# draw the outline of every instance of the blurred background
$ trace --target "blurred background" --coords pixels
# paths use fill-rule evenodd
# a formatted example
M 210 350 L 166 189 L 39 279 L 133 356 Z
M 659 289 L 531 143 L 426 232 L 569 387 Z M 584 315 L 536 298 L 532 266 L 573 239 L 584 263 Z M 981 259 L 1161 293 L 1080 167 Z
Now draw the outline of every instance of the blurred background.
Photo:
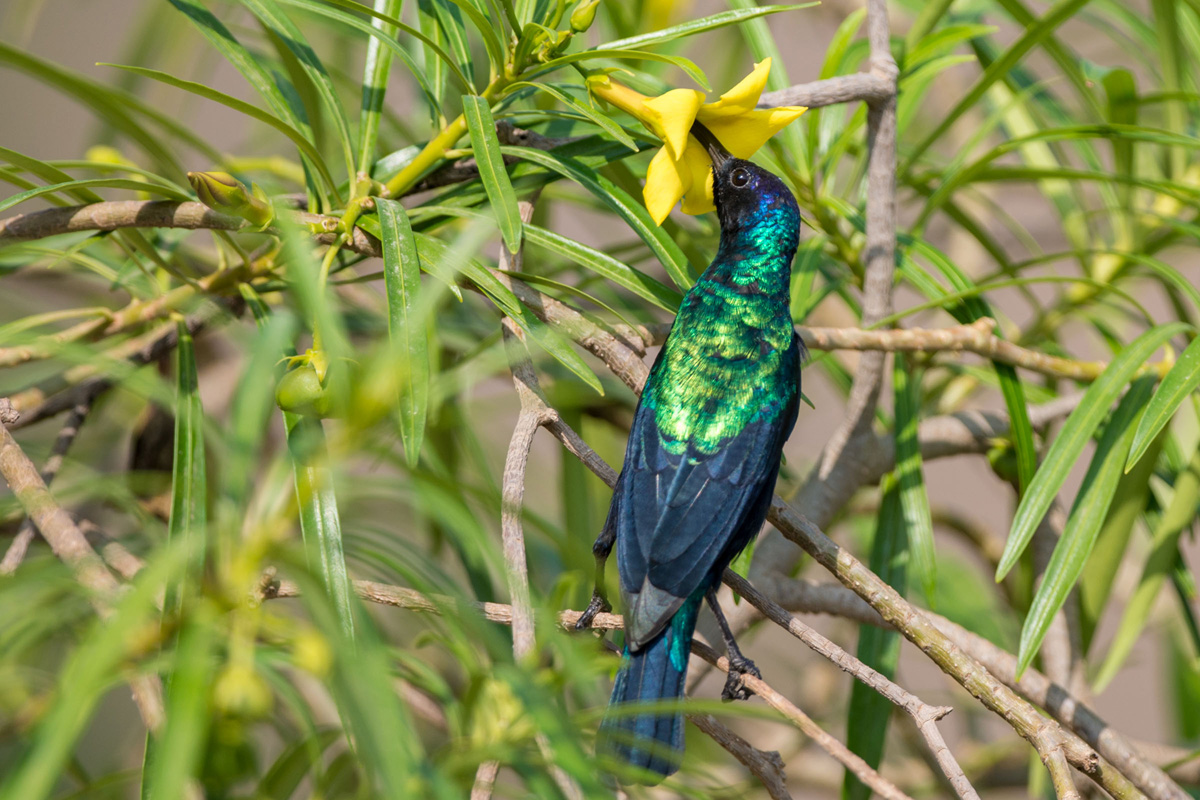
M 1197 309 L 1184 287 L 1200 285 L 1195 220 L 1200 161 L 1194 144 L 1200 48 L 1200 6 L 1188 3 L 936 2 L 944 13 L 930 24 L 926 3 L 888 3 L 901 78 L 899 209 L 903 250 L 926 243 L 978 284 L 1007 337 L 1033 348 L 1083 361 L 1104 360 L 1143 330 L 1176 318 L 1194 323 Z M 351 576 L 486 601 L 507 601 L 499 542 L 499 481 L 519 406 L 500 345 L 497 313 L 478 295 L 459 303 L 443 291 L 430 323 L 435 369 L 423 462 L 410 467 L 394 423 L 370 387 L 371 371 L 386 363 L 387 300 L 377 259 L 349 262 L 336 300 L 366 398 L 355 397 L 357 420 L 328 422 L 346 558 Z M 224 106 L 99 62 L 148 66 L 261 106 L 248 83 L 171 3 L 130 0 L 9 0 L 0 6 L 0 146 L 45 161 L 120 159 L 158 169 L 85 88 L 71 97 L 55 69 L 131 93 L 222 155 L 220 162 L 176 136 L 161 140 L 185 170 L 227 169 L 277 194 L 303 192 L 294 147 L 281 134 Z M 506 628 L 371 606 L 384 657 L 424 758 L 465 791 L 478 761 L 494 755 L 504 763 L 496 795 L 539 796 L 539 756 L 521 724 L 553 732 L 553 725 L 531 711 L 535 690 L 558 694 L 584 754 L 610 687 L 611 661 L 587 639 L 545 631 L 544 657 L 525 683 L 513 677 Z M 339 735 L 341 698 L 321 664 L 340 659 L 319 612 L 297 599 L 279 599 L 252 623 L 250 663 L 260 676 L 237 684 L 234 622 L 208 652 L 221 694 L 202 703 L 211 718 L 195 771 L 210 797 L 372 796 L 370 753 L 355 753 Z M 53 485 L 61 503 L 149 562 L 162 546 L 171 502 L 175 366 L 168 356 L 139 370 L 96 402 Z M 1007 537 L 1017 495 L 996 462 L 972 453 L 923 464 L 938 559 L 937 590 L 931 597 L 910 577 L 908 596 L 1016 653 L 1033 574 L 996 584 L 993 545 Z M 856 215 L 863 201 L 864 109 L 857 104 L 813 111 L 799 120 L 805 151 L 783 136 L 763 158 L 786 167 L 809 225 L 796 269 L 798 325 L 857 326 Z M 15 575 L 0 579 L 0 621 L 47 613 L 37 628 L 25 624 L 0 659 L 0 775 L 24 763 L 63 670 L 90 635 L 88 609 L 40 540 Z M 1200 743 L 1200 680 L 1186 589 L 1161 590 L 1121 668 L 1093 699 L 1093 709 L 1161 764 Z M 583 608 L 591 587 L 591 543 L 607 509 L 610 492 L 543 431 L 535 440 L 527 477 L 525 528 L 535 602 L 542 609 Z M 955 706 L 942 731 L 975 785 L 989 798 L 1050 791 L 1029 746 L 905 642 L 894 679 L 929 703 Z M 138 295 L 123 286 L 130 268 L 119 251 L 96 255 L 72 242 L 0 248 L 0 325 L 63 309 L 121 307 Z M 305 570 L 282 417 L 274 412 L 254 448 L 252 478 L 238 519 L 220 516 L 215 487 L 210 503 L 212 526 L 237 521 L 259 550 L 236 547 L 205 579 L 219 613 L 229 613 L 228 589 L 217 573 L 240 558 L 298 581 Z M 146 735 L 121 677 L 136 669 L 170 672 L 170 654 L 140 662 L 127 657 L 107 676 L 52 793 L 60 797 L 134 797 Z M 213 488 L 246 386 L 268 378 L 252 316 L 246 313 L 197 335 L 195 356 Z M 866 69 L 862 3 L 825 0 L 819 6 L 761 18 L 753 28 L 774 42 L 791 83 Z M 770 683 L 843 741 L 853 680 L 775 627 L 758 623 L 742 643 Z M 635 396 L 584 352 L 605 390 L 601 396 L 533 347 L 551 405 L 613 466 L 619 466 Z M 544 189 L 533 222 L 624 261 L 668 285 L 669 275 L 619 218 L 581 188 L 560 180 Z M 842 415 L 855 353 L 815 354 L 803 377 L 806 397 L 777 491 L 794 496 Z M 835 797 L 844 792 L 842 768 L 756 700 L 720 717 L 760 749 L 780 751 L 794 797 Z M 557 283 L 536 284 L 612 324 L 669 323 L 671 314 L 542 248 L 530 246 L 523 270 Z M 922 360 L 921 415 L 1006 407 L 986 359 L 945 353 Z M 742 766 L 693 729 L 685 771 L 664 788 L 630 790 L 630 796 L 767 796 Z M 366 38 L 303 7 L 284 5 L 326 66 L 352 120 L 357 118 Z M 1088 664 L 1093 676 L 1119 629 L 1150 552 L 1154 499 L 1130 536 L 1092 642 Z M 593 44 L 725 11 L 723 2 L 605 2 L 587 38 Z M 719 94 L 745 75 L 758 57 L 745 31 L 732 26 L 671 43 L 662 50 L 694 59 Z M 415 81 L 396 63 L 379 134 L 381 156 L 429 138 L 431 112 Z M 914 796 L 946 796 L 908 719 L 893 714 L 880 771 Z M 881 492 L 867 486 L 825 531 L 865 560 L 869 557 Z M 698 270 L 715 250 L 715 221 L 676 214 L 667 226 Z M 224 247 L 207 233 L 170 232 L 154 244 L 202 273 Z M 76 352 L 0 370 L 0 397 L 37 384 L 82 359 Z M 502 245 L 495 232 L 453 221 L 430 231 L 492 265 Z M 268 62 L 279 58 L 251 12 L 221 2 L 210 11 Z M 513 121 L 554 137 L 596 133 L 585 121 L 536 116 L 552 103 L 530 100 Z M 976 96 L 970 94 L 1000 57 L 1055 11 L 1065 18 Z M 1181 137 L 1136 140 L 1132 157 L 1081 127 L 1115 123 Z M 1183 463 L 1197 447 L 1196 415 L 1186 402 L 1169 431 Z M 49 453 L 59 425 L 45 420 L 17 436 L 36 464 Z M 1087 387 L 1023 372 L 1031 404 Z M 859 624 L 811 614 L 804 619 L 853 652 Z M 644 84 L 691 85 L 677 68 L 638 61 Z M 11 495 L 1 495 L 0 549 L 15 537 L 22 515 Z M 903 316 L 905 328 L 955 325 L 944 304 Z M 1164 455 L 1150 493 L 1165 504 L 1181 464 Z M 278 315 L 304 316 L 277 281 L 258 288 Z M 724 678 L 695 663 L 694 697 L 716 699 Z M 1069 509 L 1095 450 L 1091 442 L 1059 494 Z M 1200 552 L 1189 524 L 1179 543 L 1183 575 L 1193 574 Z M 931 299 L 902 279 L 894 306 L 902 313 Z M 994 147 L 1055 128 L 1078 133 L 1017 146 L 993 159 Z M 640 153 L 613 180 L 635 190 L 649 156 Z M 833 579 L 804 558 L 793 573 L 825 583 Z M 324 153 L 336 153 L 329 123 L 313 125 Z M 932 209 L 936 189 L 964 172 L 968 176 Z M 883 391 L 881 426 L 893 424 L 890 380 Z M 907 36 L 916 20 L 927 27 L 920 49 Z M 49 207 L 35 198 L 3 216 Z M 409 207 L 440 200 L 428 192 L 405 200 Z M 145 279 L 167 288 L 173 280 L 151 270 Z M 107 199 L 126 199 L 130 192 L 100 188 Z M 1112 254 L 1152 252 L 1154 262 Z M 415 1 L 402 17 L 419 24 Z

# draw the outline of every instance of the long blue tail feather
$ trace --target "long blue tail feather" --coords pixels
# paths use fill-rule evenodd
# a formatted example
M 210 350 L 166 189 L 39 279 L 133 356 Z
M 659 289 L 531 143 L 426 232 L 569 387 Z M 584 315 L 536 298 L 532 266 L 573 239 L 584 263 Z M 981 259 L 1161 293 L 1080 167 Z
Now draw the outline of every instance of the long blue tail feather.
M 672 712 L 661 707 L 665 702 L 682 699 L 691 643 L 703 592 L 699 591 L 692 595 L 658 636 L 634 652 L 626 645 L 606 716 L 600 726 L 597 749 L 664 778 L 678 771 L 684 751 L 684 720 L 682 710 Z M 642 713 L 627 709 L 612 714 L 620 705 L 654 703 L 661 708 Z

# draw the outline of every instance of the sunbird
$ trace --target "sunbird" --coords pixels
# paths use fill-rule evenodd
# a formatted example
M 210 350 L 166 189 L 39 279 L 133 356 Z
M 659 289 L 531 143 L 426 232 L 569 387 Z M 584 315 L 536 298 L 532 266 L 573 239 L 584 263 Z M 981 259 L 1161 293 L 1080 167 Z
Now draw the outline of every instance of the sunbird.
M 597 612 L 608 607 L 603 588 L 604 565 L 615 544 L 624 617 L 625 647 L 609 706 L 599 732 L 597 748 L 643 770 L 643 782 L 656 782 L 678 770 L 684 751 L 683 711 L 661 707 L 681 698 L 700 603 L 707 600 L 723 632 L 731 669 L 722 696 L 727 700 L 747 698 L 737 673 L 761 675 L 751 660 L 742 654 L 716 600 L 724 568 L 756 537 L 766 517 L 779 470 L 782 448 L 796 423 L 800 394 L 800 366 L 804 347 L 793 327 L 789 308 L 791 264 L 799 243 L 800 213 L 792 193 L 775 174 L 732 156 L 707 129 L 697 123 L 691 130 L 712 159 L 713 190 L 720 226 L 719 248 L 714 260 L 684 297 L 669 334 L 650 371 L 634 416 L 623 464 L 605 524 L 592 549 L 596 559 L 596 591 L 578 627 L 587 627 Z M 622 705 L 657 703 L 644 711 Z

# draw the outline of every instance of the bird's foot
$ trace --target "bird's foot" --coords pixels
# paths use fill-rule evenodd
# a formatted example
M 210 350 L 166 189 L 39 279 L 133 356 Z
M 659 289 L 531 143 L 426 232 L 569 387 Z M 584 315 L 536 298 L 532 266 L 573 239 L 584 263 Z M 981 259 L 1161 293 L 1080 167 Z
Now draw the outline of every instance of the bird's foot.
M 747 700 L 753 693 L 744 686 L 741 676 L 750 675 L 761 680 L 761 673 L 752 660 L 739 655 L 730 659 L 730 667 L 722 694 L 722 699 L 726 701 Z
M 574 626 L 574 630 L 579 631 L 585 630 L 590 628 L 596 615 L 603 612 L 606 613 L 612 610 L 612 606 L 603 595 L 598 592 L 594 592 L 589 604 L 577 621 Z

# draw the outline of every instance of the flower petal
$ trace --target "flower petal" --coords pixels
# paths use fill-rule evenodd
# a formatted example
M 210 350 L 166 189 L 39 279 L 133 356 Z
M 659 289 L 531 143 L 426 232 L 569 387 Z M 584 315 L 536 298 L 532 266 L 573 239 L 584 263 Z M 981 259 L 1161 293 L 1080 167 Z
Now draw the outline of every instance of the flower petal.
M 644 102 L 644 116 L 640 117 L 654 133 L 660 137 L 669 150 L 672 158 L 676 160 L 681 158 L 685 148 L 689 131 L 705 98 L 704 93 L 696 90 L 676 89 Z
M 683 171 L 690 176 L 685 180 L 691 184 L 686 192 L 681 210 L 689 215 L 698 215 L 715 210 L 713 195 L 713 179 L 712 162 L 708 154 L 695 138 L 689 137 L 682 164 Z
M 612 80 L 606 75 L 602 76 L 594 75 L 588 79 L 588 88 L 592 95 L 640 120 L 645 120 L 644 105 L 648 98 L 640 93 L 618 82 Z
M 643 196 L 646 207 L 656 224 L 661 225 L 677 202 L 692 185 L 692 174 L 681 168 L 681 164 L 672 158 L 667 146 L 659 149 L 648 167 L 646 183 L 643 189 Z
M 751 73 L 731 89 L 722 95 L 718 101 L 704 106 L 702 112 L 701 121 L 705 122 L 704 116 L 711 118 L 741 115 L 754 110 L 765 87 L 770 71 L 771 59 L 767 58 L 757 64 Z
M 758 109 L 733 117 L 722 116 L 706 119 L 702 112 L 699 119 L 736 158 L 748 159 L 769 140 L 772 136 L 807 110 L 806 108 L 788 106 L 769 109 Z

